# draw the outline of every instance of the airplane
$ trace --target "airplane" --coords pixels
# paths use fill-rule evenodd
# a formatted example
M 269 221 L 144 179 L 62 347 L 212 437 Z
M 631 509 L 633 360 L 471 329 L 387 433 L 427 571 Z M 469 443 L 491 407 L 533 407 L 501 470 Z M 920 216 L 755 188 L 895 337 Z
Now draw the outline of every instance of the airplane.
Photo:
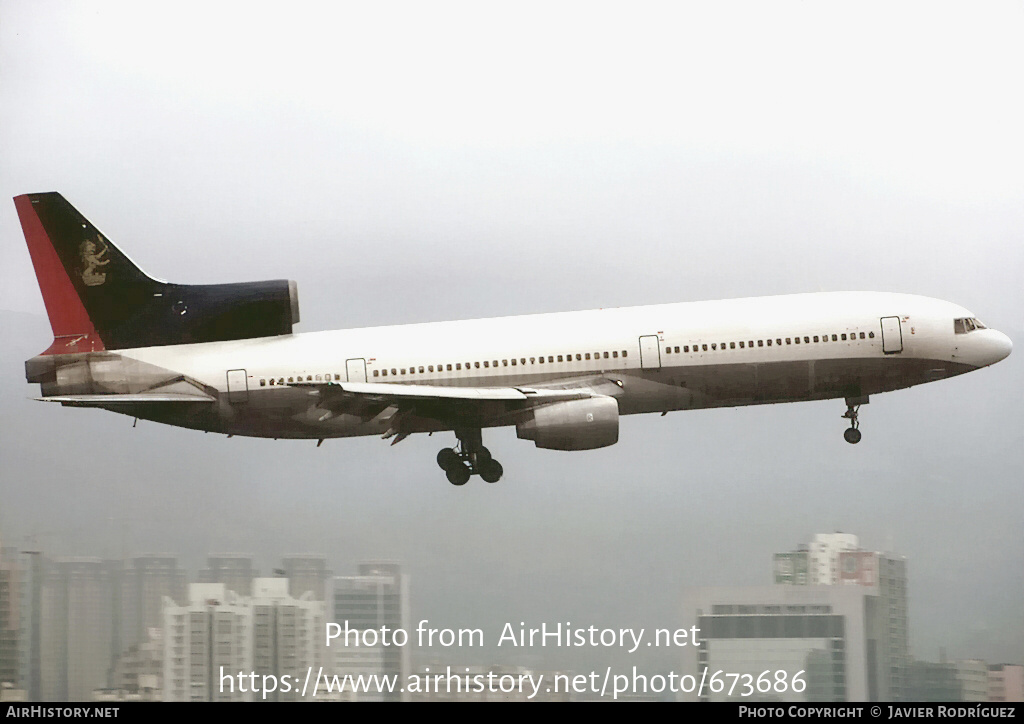
M 55 338 L 46 351 L 26 361 L 26 381 L 40 384 L 42 399 L 67 406 L 100 408 L 142 419 L 210 432 L 277 439 L 317 439 L 378 435 L 395 443 L 414 433 L 454 432 L 458 444 L 440 450 L 436 462 L 453 485 L 464 485 L 474 473 L 490 484 L 502 478 L 503 468 L 482 443 L 482 429 L 515 425 L 518 438 L 532 441 L 537 448 L 569 451 L 601 448 L 618 442 L 620 415 L 829 399 L 845 400 L 846 442 L 860 442 L 859 409 L 873 395 L 947 378 L 994 364 L 1011 354 L 1012 341 L 957 304 L 921 296 L 873 292 L 814 293 L 304 333 L 293 332 L 299 320 L 297 286 L 287 280 L 203 285 L 175 284 L 150 278 L 57 192 L 15 196 L 14 200 Z

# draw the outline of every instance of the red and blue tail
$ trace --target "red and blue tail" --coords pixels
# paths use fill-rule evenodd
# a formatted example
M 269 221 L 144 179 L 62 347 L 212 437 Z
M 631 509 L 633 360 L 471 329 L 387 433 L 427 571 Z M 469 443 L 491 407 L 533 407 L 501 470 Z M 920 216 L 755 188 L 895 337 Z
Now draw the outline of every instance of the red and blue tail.
M 140 347 L 219 341 L 290 334 L 299 317 L 296 284 L 286 280 L 206 285 L 179 285 L 151 279 L 58 193 L 20 195 L 14 199 L 53 331 L 54 341 L 43 354 L 67 354 Z

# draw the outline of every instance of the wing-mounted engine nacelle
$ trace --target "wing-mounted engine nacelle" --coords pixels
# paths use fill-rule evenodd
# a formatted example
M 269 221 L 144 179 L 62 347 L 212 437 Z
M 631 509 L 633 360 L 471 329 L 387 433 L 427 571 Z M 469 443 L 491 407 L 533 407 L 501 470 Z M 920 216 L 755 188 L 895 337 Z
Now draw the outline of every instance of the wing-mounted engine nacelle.
M 614 445 L 618 440 L 618 427 L 619 415 L 617 401 L 611 397 L 597 397 L 549 404 L 533 409 L 529 419 L 517 425 L 517 438 L 533 440 L 538 448 L 570 451 L 594 449 Z

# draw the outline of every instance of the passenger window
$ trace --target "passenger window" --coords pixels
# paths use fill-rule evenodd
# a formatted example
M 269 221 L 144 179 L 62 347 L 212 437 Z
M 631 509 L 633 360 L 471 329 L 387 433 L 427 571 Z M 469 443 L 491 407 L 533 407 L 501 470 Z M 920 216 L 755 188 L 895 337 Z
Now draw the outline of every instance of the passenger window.
M 283 377 L 278 379 L 278 385 L 280 385 L 284 384 L 284 379 Z
M 758 340 L 758 347 L 763 347 L 764 345 L 764 340 Z M 769 339 L 768 341 L 767 339 L 768 346 L 771 346 L 771 339 Z
M 404 375 L 407 373 L 406 368 L 401 368 L 401 374 Z
M 717 350 L 717 345 L 716 343 L 712 343 L 711 346 L 712 351 Z
M 735 342 L 731 342 L 730 345 L 730 349 L 734 349 L 736 348 L 736 344 Z
M 816 344 L 819 340 L 819 339 L 817 335 L 816 334 L 813 338 L 813 340 Z M 806 338 L 805 339 L 806 341 Z
M 498 361 L 497 360 L 493 360 L 492 362 L 492 366 L 495 367 L 499 366 L 498 365 Z
M 550 355 L 547 357 L 549 363 L 553 363 L 554 361 L 554 357 Z
M 832 337 L 832 341 L 838 341 L 838 338 L 836 334 L 833 334 Z M 842 337 L 843 340 L 845 340 L 847 335 L 843 334 Z
M 540 364 L 544 364 L 545 362 L 545 358 L 542 356 L 538 358 L 538 363 Z
M 624 350 L 622 352 L 622 357 L 624 358 L 628 356 L 628 351 Z
M 428 367 L 428 371 L 432 373 L 433 371 L 434 373 L 434 367 L 433 365 L 429 365 Z
M 266 381 L 265 379 L 261 379 L 260 382 L 260 386 L 262 387 L 266 386 Z
M 511 360 L 511 365 L 513 366 L 517 366 L 517 359 L 513 358 Z
M 702 347 L 703 351 L 708 351 L 708 346 L 707 344 L 703 344 Z
M 800 344 L 800 339 L 799 337 L 795 337 L 794 339 L 794 343 L 796 344 Z M 787 341 L 788 343 L 788 340 Z
M 874 338 L 874 336 L 875 336 L 873 331 L 872 331 L 868 333 L 868 337 L 870 338 Z
M 865 333 L 861 332 L 859 334 L 859 338 L 861 339 L 865 339 Z
M 372 376 L 374 377 L 378 377 L 379 375 L 379 370 L 373 370 Z
M 562 362 L 563 361 L 563 357 L 562 355 L 558 355 L 557 360 L 558 362 Z
M 581 361 L 582 359 L 582 355 L 579 353 L 576 354 L 576 359 L 577 361 Z M 588 356 L 589 358 L 589 355 Z
M 535 363 L 535 358 L 533 357 L 530 358 L 530 363 L 533 364 Z
M 424 367 L 419 365 L 418 372 L 422 374 L 424 371 Z
M 488 361 L 484 361 L 484 367 L 487 368 L 490 366 Z M 477 363 L 477 367 L 479 367 L 479 363 Z
M 752 347 L 754 346 L 754 342 L 755 341 L 751 340 L 749 341 L 748 342 L 748 347 Z
M 452 364 L 448 363 L 447 365 L 446 363 L 446 371 L 452 371 Z
M 590 353 L 586 353 L 585 356 L 585 358 L 588 362 L 591 358 L 591 354 Z
M 613 351 L 612 354 L 613 358 L 617 358 L 618 356 L 618 351 Z
M 520 362 L 522 365 L 526 365 L 526 358 L 520 358 Z M 531 357 L 531 361 L 532 363 L 532 359 Z
M 804 339 L 804 343 L 810 343 L 809 340 L 810 339 L 806 336 L 802 339 Z
M 603 354 L 604 359 L 608 359 L 609 358 L 609 354 L 606 350 Z
M 672 349 L 671 346 L 667 346 L 665 350 L 666 354 L 670 354 L 672 353 Z
M 456 363 L 456 370 L 461 370 L 462 368 L 462 364 L 460 363 Z
M 320 374 L 316 375 L 316 381 L 322 381 L 322 378 Z
M 777 338 L 776 340 L 776 344 L 779 346 L 783 345 L 782 344 L 782 340 L 781 338 Z M 787 343 L 788 345 L 788 341 L 787 339 Z

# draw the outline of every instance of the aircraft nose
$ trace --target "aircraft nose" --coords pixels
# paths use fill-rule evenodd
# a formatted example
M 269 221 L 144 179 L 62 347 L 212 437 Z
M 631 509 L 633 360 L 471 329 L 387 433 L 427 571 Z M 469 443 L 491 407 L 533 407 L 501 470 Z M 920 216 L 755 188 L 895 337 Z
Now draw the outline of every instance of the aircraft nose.
M 986 329 L 970 333 L 976 336 L 971 342 L 972 351 L 970 355 L 977 366 L 982 367 L 992 365 L 1006 358 L 1012 350 L 1012 343 L 1008 336 L 994 329 Z
M 1006 334 L 995 331 L 994 338 L 991 343 L 992 347 L 993 363 L 1000 361 L 1008 357 L 1012 350 L 1012 342 Z

